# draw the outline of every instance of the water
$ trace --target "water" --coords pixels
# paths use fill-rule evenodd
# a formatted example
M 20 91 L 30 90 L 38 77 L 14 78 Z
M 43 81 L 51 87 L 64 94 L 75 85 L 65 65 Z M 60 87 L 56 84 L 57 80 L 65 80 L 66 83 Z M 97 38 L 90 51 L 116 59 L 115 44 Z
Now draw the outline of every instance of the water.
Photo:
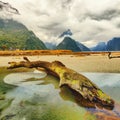
M 41 84 L 43 81 L 40 79 L 46 77 L 47 74 L 43 72 L 39 72 L 35 70 L 36 71 L 31 72 L 27 72 L 13 73 L 10 74 L 5 77 L 4 80 L 5 83 L 17 86 L 23 86 L 37 84 Z
M 87 109 L 78 105 L 75 100 L 74 95 L 72 95 L 70 91 L 66 88 L 59 89 L 59 81 L 58 79 L 51 76 L 46 75 L 46 73 L 35 71 L 20 72 L 20 69 L 18 73 L 17 71 L 4 75 L 2 78 L 3 81 L 10 85 L 13 85 L 18 87 L 14 87 L 6 92 L 5 95 L 5 100 L 12 100 L 12 101 L 9 106 L 6 107 L 6 108 L 1 111 L 0 119 L 5 119 L 9 118 L 11 120 L 97 120 L 96 115 L 101 114 L 111 116 L 117 116 L 118 119 L 120 111 L 119 103 L 120 103 L 119 89 L 120 87 L 120 74 L 112 73 L 81 73 L 84 75 L 99 86 L 99 87 L 113 98 L 117 102 L 114 110 L 113 111 L 109 111 L 97 109 Z
M 120 88 L 120 74 L 118 73 L 81 73 L 87 77 L 98 86 L 100 86 L 98 87 L 102 89 L 102 90 L 113 98 L 115 98 L 113 99 L 120 103 L 120 96 L 119 92 Z

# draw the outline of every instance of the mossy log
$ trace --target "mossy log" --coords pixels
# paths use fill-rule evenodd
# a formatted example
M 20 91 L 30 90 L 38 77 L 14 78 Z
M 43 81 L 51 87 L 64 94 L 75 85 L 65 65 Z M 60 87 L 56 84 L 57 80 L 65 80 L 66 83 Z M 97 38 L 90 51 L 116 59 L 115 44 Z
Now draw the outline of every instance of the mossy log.
M 7 68 L 10 69 L 22 67 L 32 68 L 36 68 L 41 70 L 41 68 L 45 70 L 47 73 L 57 77 L 60 79 L 60 83 L 59 86 L 61 87 L 65 86 L 71 89 L 75 96 L 77 96 L 77 101 L 81 102 L 85 102 L 84 106 L 89 107 L 93 107 L 98 106 L 100 108 L 113 109 L 114 107 L 114 101 L 106 94 L 87 78 L 84 76 L 71 69 L 67 68 L 64 64 L 59 61 L 48 62 L 44 61 L 29 61 L 27 57 L 23 57 L 25 58 L 23 59 L 27 61 L 15 62 L 9 62 L 10 66 Z M 82 100 L 81 98 L 82 96 Z

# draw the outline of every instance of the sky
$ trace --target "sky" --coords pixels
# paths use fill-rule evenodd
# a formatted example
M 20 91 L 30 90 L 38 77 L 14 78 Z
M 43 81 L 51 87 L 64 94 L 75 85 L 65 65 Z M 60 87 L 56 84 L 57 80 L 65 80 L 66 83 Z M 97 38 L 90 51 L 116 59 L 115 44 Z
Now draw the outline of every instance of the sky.
M 99 42 L 106 42 L 114 37 L 119 37 L 120 35 L 120 0 L 1 0 L 4 2 L 8 2 L 14 7 L 18 9 L 20 13 L 20 15 L 11 15 L 5 14 L 4 17 L 9 17 L 14 19 L 24 24 L 27 28 L 31 30 L 44 42 L 60 43 L 63 39 L 59 39 L 60 34 L 69 29 L 71 30 L 73 34 L 71 37 L 89 47 L 93 47 L 94 46 Z

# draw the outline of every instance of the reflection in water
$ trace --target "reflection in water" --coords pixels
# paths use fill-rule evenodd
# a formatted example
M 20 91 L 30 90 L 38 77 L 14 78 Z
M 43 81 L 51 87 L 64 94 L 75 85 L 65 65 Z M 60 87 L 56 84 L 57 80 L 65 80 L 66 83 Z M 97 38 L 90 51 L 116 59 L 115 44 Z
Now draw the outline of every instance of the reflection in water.
M 85 72 L 81 73 L 87 77 L 96 84 L 100 87 L 109 86 L 109 87 L 114 86 L 120 86 L 120 74 L 118 73 L 83 73 Z
M 19 86 L 15 88 L 7 93 L 6 98 L 14 98 L 13 102 L 12 103 L 7 109 L 2 112 L 1 119 L 4 119 L 9 116 L 13 116 L 10 118 L 13 120 L 23 120 L 21 119 L 30 120 L 54 120 L 68 120 L 66 119 L 72 120 L 74 119 L 79 120 L 81 117 L 81 120 L 84 120 L 85 109 L 83 108 L 81 108 L 74 103 L 69 101 L 66 101 L 62 99 L 59 93 L 60 92 L 59 85 L 59 80 L 51 76 L 47 76 L 44 78 L 38 78 L 40 77 L 34 78 L 33 74 L 30 79 L 30 76 L 29 78 L 30 73 L 26 72 L 28 73 L 20 73 L 11 74 L 7 75 L 4 79 L 5 82 L 9 80 L 9 84 L 11 84 Z M 16 74 L 18 78 L 18 74 L 19 74 L 19 78 L 17 82 L 16 79 Z M 25 84 L 28 82 L 34 83 L 32 84 Z M 38 83 L 37 82 L 34 81 L 43 81 Z M 22 77 L 20 76 L 24 75 L 24 77 Z M 20 80 L 20 77 L 21 78 L 24 78 L 22 79 Z M 11 81 L 13 82 L 10 83 L 10 80 Z M 74 113 L 74 117 L 73 115 Z
M 16 85 L 19 86 L 15 88 L 7 93 L 6 98 L 12 99 L 14 98 L 13 102 L 12 103 L 7 109 L 2 112 L 1 118 L 3 118 L 7 116 L 12 116 L 11 119 L 14 120 L 54 120 L 75 120 L 94 120 L 96 119 L 95 114 L 99 119 L 100 115 L 102 118 L 103 116 L 108 117 L 108 116 L 115 117 L 115 120 L 119 117 L 120 110 L 118 106 L 120 105 L 117 105 L 113 111 L 103 110 L 93 108 L 94 109 L 90 108 L 83 109 L 85 108 L 79 106 L 84 106 L 88 104 L 91 104 L 91 107 L 93 107 L 91 103 L 87 101 L 83 101 L 82 97 L 69 89 L 70 88 L 64 87 L 59 89 L 59 81 L 58 79 L 51 76 L 47 76 L 43 73 L 39 73 L 28 72 L 24 73 L 18 73 L 10 74 L 4 78 L 4 81 L 10 84 Z M 87 75 L 86 76 L 92 80 L 102 88 L 104 87 L 104 88 L 108 87 L 107 81 L 108 83 L 113 82 L 114 79 L 108 79 L 110 75 L 110 78 L 112 77 L 112 75 L 108 74 L 103 76 L 102 78 L 100 74 L 97 74 L 83 73 Z M 100 80 L 104 80 L 106 78 L 105 82 L 100 82 Z M 86 110 L 93 114 L 90 114 L 86 113 Z M 112 90 L 109 94 L 111 96 L 112 94 Z M 114 74 L 113 73 L 113 78 L 114 78 Z M 114 87 L 118 87 L 118 85 L 116 86 Z M 119 82 L 117 79 L 116 81 Z
M 26 85 L 41 84 L 43 81 L 40 79 L 43 78 L 46 76 L 46 73 L 42 72 L 39 72 L 35 70 L 34 72 L 28 72 L 16 73 L 12 73 L 8 75 L 4 78 L 4 81 L 5 83 L 17 86 L 21 86 L 25 85 L 26 87 Z
M 120 89 L 120 74 L 118 73 L 81 73 L 87 77 L 97 85 L 106 93 L 112 97 L 110 98 L 112 98 L 116 101 L 120 103 L 120 94 L 118 94 L 118 93 Z
M 73 116 L 74 118 L 75 116 L 76 120 L 80 120 L 77 118 L 83 118 L 85 113 L 85 111 L 84 109 L 79 107 L 73 103 L 72 103 L 68 101 L 67 102 L 62 99 L 59 95 L 59 90 L 54 88 L 55 87 L 51 84 L 47 85 L 33 85 L 21 86 L 16 88 L 7 94 L 7 98 L 14 98 L 14 100 L 8 109 L 7 109 L 2 113 L 2 117 L 7 115 L 11 115 L 15 114 L 14 119 L 19 120 L 25 118 L 28 120 L 33 120 L 33 118 L 36 120 L 41 118 L 41 120 L 48 120 L 49 116 L 51 119 L 49 120 L 54 120 L 52 119 L 56 118 L 56 120 L 61 120 L 63 116 L 64 119 L 62 120 L 65 120 L 69 118 L 69 120 L 73 120 Z M 70 114 L 73 113 L 74 115 L 74 116 Z M 60 119 L 57 119 L 58 118 Z

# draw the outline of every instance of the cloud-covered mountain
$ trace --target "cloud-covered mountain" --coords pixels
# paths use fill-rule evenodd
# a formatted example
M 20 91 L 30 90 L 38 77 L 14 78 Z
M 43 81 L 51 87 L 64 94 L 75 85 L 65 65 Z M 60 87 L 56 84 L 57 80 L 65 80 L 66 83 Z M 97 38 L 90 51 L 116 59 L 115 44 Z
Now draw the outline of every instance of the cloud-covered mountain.
M 102 1 L 98 3 L 97 1 L 92 2 L 89 0 L 80 0 L 82 1 L 76 0 L 77 1 L 69 0 L 62 1 L 56 0 L 54 0 L 53 4 L 51 6 L 51 0 L 47 0 L 47 2 L 42 1 L 40 0 L 36 0 L 37 2 L 31 1 L 33 0 L 24 1 L 18 2 L 20 1 L 14 1 L 4 0 L 5 2 L 0 1 L 0 18 L 4 16 L 4 18 L 9 17 L 17 20 L 23 23 L 27 26 L 27 28 L 24 26 L 18 25 L 18 22 L 14 23 L 15 24 L 17 23 L 16 27 L 20 30 L 20 27 L 20 26 L 25 28 L 23 31 L 27 36 L 28 34 L 26 31 L 30 31 L 29 32 L 29 36 L 33 36 L 30 38 L 31 39 L 26 41 L 26 45 L 27 44 L 32 47 L 26 48 L 25 46 L 21 47 L 18 47 L 19 45 L 17 47 L 21 49 L 37 49 L 31 45 L 31 44 L 35 43 L 37 47 L 38 43 L 32 39 L 38 39 L 33 32 L 26 29 L 28 28 L 33 30 L 36 34 L 36 35 L 44 40 L 48 46 L 49 47 L 48 42 L 50 42 L 54 41 L 59 44 L 60 40 L 56 39 L 61 32 L 62 34 L 58 37 L 64 37 L 64 35 L 73 35 L 74 38 L 77 39 L 81 38 L 83 44 L 90 46 L 98 42 L 98 44 L 96 47 L 92 48 L 92 50 L 97 51 L 104 51 L 108 50 L 112 51 L 116 51 L 120 50 L 119 47 L 119 38 L 114 38 L 111 40 L 107 42 L 107 40 L 113 36 L 118 36 L 120 32 L 120 25 L 119 21 L 120 17 L 120 11 L 119 7 L 120 3 L 119 1 L 111 1 L 109 0 L 105 2 Z M 2 36 L 0 39 L 5 37 L 5 34 L 8 34 L 10 39 L 11 36 L 16 39 L 20 36 L 14 37 L 16 36 L 12 33 L 14 30 L 10 33 L 11 26 L 5 28 L 5 24 L 9 23 L 9 21 L 5 21 L 6 23 L 2 21 L 0 21 L 1 36 Z M 86 51 L 84 46 L 80 44 L 78 45 L 77 43 L 77 45 L 82 51 Z M 15 16 L 12 14 L 19 14 L 18 8 L 20 10 L 22 14 L 17 16 Z M 15 44 L 17 44 L 18 43 L 12 44 L 12 42 L 8 42 L 10 43 L 12 47 L 10 48 L 15 48 Z M 6 43 L 1 40 L 0 42 L 6 46 L 8 49 L 7 43 Z M 107 43 L 107 44 L 99 42 L 101 39 Z M 7 30 L 8 31 L 3 33 L 3 28 Z M 66 28 L 71 28 L 67 30 L 68 31 L 63 32 Z M 42 4 L 44 8 L 38 6 Z M 19 31 L 15 28 L 15 32 Z M 36 47 L 40 50 L 42 48 Z M 4 39 L 7 40 L 8 36 Z M 72 29 L 73 33 L 72 33 L 70 29 Z M 28 18 L 32 18 L 30 19 L 28 21 Z M 81 30 L 80 28 L 85 28 Z M 11 24 L 14 26 L 11 21 Z M 22 33 L 22 31 L 18 32 Z M 45 49 L 45 45 L 43 45 L 44 47 Z M 7 11 L 7 14 L 3 14 L 6 13 Z M 11 12 L 12 15 L 10 15 Z M 57 12 L 52 12 L 55 11 Z M 29 12 L 30 14 L 27 13 Z M 87 50 L 88 52 L 88 47 Z
M 69 37 L 65 37 L 62 42 L 57 45 L 56 49 L 62 49 L 67 50 L 71 50 L 75 52 L 80 51 L 89 51 L 91 50 L 82 44 Z
M 64 37 L 65 36 L 72 36 L 73 34 L 69 28 L 68 30 L 63 32 L 59 37 L 60 38 Z
M 15 49 L 27 49 L 25 50 L 31 49 L 29 50 L 36 49 L 46 49 L 46 47 L 42 41 L 38 38 L 36 36 L 32 31 L 30 31 L 22 24 L 12 20 L 13 19 L 0 19 L 0 48 L 1 50 L 6 49 L 10 50 Z
M 19 10 L 19 11 L 21 15 L 14 15 L 11 17 L 18 21 L 23 23 L 38 36 L 38 37 L 46 42 L 56 42 L 58 43 L 62 40 L 57 40 L 58 36 L 64 31 L 68 28 L 72 30 L 73 35 L 72 37 L 77 40 L 81 39 L 81 42 L 88 46 L 86 47 L 92 47 L 94 43 L 95 44 L 96 44 L 102 40 L 105 42 L 114 36 L 119 36 L 120 32 L 120 0 L 101 0 L 98 2 L 97 0 L 3 0 L 5 3 L 9 2 L 9 4 Z

